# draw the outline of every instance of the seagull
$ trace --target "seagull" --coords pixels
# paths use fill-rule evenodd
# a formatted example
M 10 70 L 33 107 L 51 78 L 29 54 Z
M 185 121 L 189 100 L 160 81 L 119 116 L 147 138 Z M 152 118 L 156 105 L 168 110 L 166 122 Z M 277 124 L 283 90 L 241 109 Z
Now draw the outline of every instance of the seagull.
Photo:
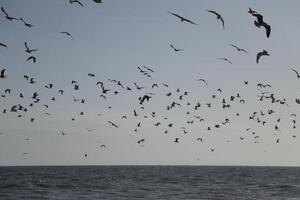
M 34 64 L 35 62 L 36 64 L 36 57 L 32 56 L 31 56 L 27 58 L 27 61 L 32 60 Z
M 22 17 L 18 18 L 23 22 L 25 26 L 29 27 L 33 27 L 34 25 L 27 23 Z
M 253 10 L 251 14 L 253 14 L 251 15 L 257 18 L 255 22 L 254 20 L 255 27 L 256 25 L 259 29 L 262 25 L 266 30 L 266 34 L 267 38 L 269 38 L 271 30 L 271 26 L 264 22 L 263 20 L 263 16 L 260 14 L 254 11 L 253 13 Z
M 295 72 L 297 76 L 297 78 L 300 78 L 300 76 L 299 72 L 294 69 L 291 68 L 291 70 Z
M 79 0 L 69 0 L 70 5 L 71 4 L 76 3 L 80 5 L 81 7 L 85 7 L 84 6 Z
M 236 45 L 231 44 L 229 45 L 235 48 L 236 48 L 237 51 L 241 51 L 247 53 L 249 52 L 245 50 L 236 46 Z
M 218 58 L 219 60 L 223 60 L 228 62 L 228 63 L 232 64 L 232 61 L 228 60 L 230 59 L 224 58 Z
M 179 15 L 175 13 L 168 11 L 168 13 L 173 15 L 177 17 L 182 21 L 180 22 L 184 22 L 185 21 L 194 25 L 198 25 L 198 24 L 194 22 Z
M 6 79 L 4 78 L 8 77 L 4 74 L 6 69 L 2 69 L 0 73 L 0 78 Z
M 174 142 L 177 143 L 179 143 L 179 138 L 175 138 Z
M 17 18 L 9 16 L 2 6 L 1 5 L 1 9 L 4 14 L 5 14 L 5 18 L 11 21 L 14 20 L 20 20 Z
M 30 53 L 35 52 L 33 51 L 38 51 L 38 49 L 30 49 L 27 44 L 27 42 L 24 43 L 26 49 L 25 52 Z
M 171 43 L 170 47 L 176 52 L 181 51 L 184 49 L 179 49 L 175 48 Z
M 117 128 L 119 127 L 114 123 L 110 121 L 107 122 L 109 123 L 113 126 Z
M 257 53 L 256 62 L 259 63 L 259 60 L 261 56 L 270 56 L 270 54 L 265 50 L 262 51 Z
M 199 79 L 196 81 L 201 81 L 205 83 L 206 86 L 208 86 L 207 82 L 205 82 L 207 81 L 203 79 Z
M 214 14 L 217 16 L 217 19 L 221 20 L 223 28 L 224 30 L 225 28 L 224 21 L 221 15 L 215 11 L 211 10 L 208 10 L 206 11 Z
M 64 31 L 58 33 L 64 34 L 68 36 L 73 40 L 74 40 L 73 36 L 68 32 Z

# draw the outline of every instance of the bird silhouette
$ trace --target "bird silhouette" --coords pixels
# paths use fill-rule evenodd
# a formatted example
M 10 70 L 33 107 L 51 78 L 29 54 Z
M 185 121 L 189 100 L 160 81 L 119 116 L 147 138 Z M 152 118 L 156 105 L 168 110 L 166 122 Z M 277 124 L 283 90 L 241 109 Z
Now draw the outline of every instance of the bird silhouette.
M 69 0 L 70 5 L 71 4 L 76 3 L 82 7 L 84 7 L 84 5 L 78 0 Z
M 238 46 L 231 44 L 229 45 L 233 47 L 238 51 L 241 51 L 247 53 L 249 52 L 244 49 L 238 47 Z
M 252 16 L 253 16 L 257 18 L 254 22 L 255 26 L 259 28 L 262 26 L 265 28 L 266 32 L 267 39 L 268 38 L 269 38 L 271 31 L 271 26 L 264 22 L 263 17 L 262 15 L 254 11 L 253 13 L 253 11 L 251 12 Z M 248 12 L 249 14 L 249 11 Z
M 218 58 L 218 60 L 223 60 L 231 64 L 232 64 L 232 61 L 226 58 Z
M 184 49 L 179 49 L 175 48 L 171 43 L 170 47 L 176 52 L 181 51 Z
M 194 25 L 198 25 L 198 24 L 192 21 L 177 14 L 172 12 L 168 11 L 168 13 L 179 18 L 181 21 L 181 22 L 185 22 L 183 21 L 190 23 Z
M 9 21 L 16 20 L 20 20 L 17 18 L 9 16 L 3 7 L 1 5 L 1 11 L 5 14 L 5 18 L 9 20 Z
M 208 86 L 207 81 L 204 79 L 199 79 L 196 81 L 200 81 L 204 83 L 205 83 L 206 86 Z
M 212 13 L 216 15 L 218 20 L 219 20 L 222 22 L 222 26 L 224 30 L 225 28 L 225 26 L 224 21 L 221 15 L 215 11 L 211 10 L 208 10 L 206 11 Z
M 257 53 L 256 60 L 256 61 L 258 64 L 261 57 L 262 56 L 269 56 L 271 55 L 267 52 L 269 51 L 264 50 L 262 51 Z
M 22 17 L 18 18 L 23 22 L 25 26 L 29 27 L 33 27 L 34 25 L 27 23 Z
M 27 62 L 28 61 L 32 60 L 34 64 L 35 62 L 36 64 L 36 59 L 38 59 L 34 56 L 31 56 L 27 58 Z
M 37 51 L 40 49 L 30 49 L 27 44 L 27 42 L 24 43 L 26 49 L 25 52 L 30 53 L 35 52 L 33 51 Z
M 58 33 L 64 34 L 68 36 L 73 40 L 74 40 L 74 39 L 71 33 L 64 31 Z

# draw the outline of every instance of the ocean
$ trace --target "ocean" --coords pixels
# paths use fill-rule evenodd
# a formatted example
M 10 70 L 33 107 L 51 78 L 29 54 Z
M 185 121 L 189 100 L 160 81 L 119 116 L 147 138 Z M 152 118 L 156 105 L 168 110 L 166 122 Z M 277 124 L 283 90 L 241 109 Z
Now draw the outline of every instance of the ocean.
M 270 199 L 300 199 L 300 168 L 288 167 L 254 167 L 188 166 L 60 166 L 44 166 L 40 167 L 0 167 L 0 199 L 6 200 L 13 199 L 131 199 L 211 199 L 215 200 L 220 199 L 230 200 L 235 199 L 241 200 L 248 199 L 261 199 L 265 200 Z

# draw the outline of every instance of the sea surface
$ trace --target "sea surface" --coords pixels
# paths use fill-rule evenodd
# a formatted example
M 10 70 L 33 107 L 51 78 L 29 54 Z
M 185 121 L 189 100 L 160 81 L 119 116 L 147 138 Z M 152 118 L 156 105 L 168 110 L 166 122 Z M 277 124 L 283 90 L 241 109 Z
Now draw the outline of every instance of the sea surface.
M 52 167 L 0 167 L 0 199 L 6 200 L 13 199 L 131 199 L 215 199 L 213 200 L 222 199 L 228 200 L 235 199 L 241 200 L 246 199 L 300 199 L 300 168 L 286 167 L 242 167 L 188 166 L 72 166 Z

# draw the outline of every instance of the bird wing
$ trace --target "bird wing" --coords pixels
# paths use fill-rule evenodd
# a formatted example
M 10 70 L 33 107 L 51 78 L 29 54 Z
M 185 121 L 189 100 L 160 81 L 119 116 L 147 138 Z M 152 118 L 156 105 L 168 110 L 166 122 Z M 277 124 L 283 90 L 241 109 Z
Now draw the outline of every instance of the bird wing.
M 266 34 L 267 38 L 269 38 L 271 31 L 271 26 L 265 23 L 264 23 L 263 27 L 264 26 L 266 30 Z
M 256 61 L 258 63 L 261 56 L 262 56 L 262 52 L 259 52 L 258 54 L 257 52 Z
M 7 12 L 6 12 L 2 6 L 1 5 L 1 9 L 3 13 L 7 16 L 8 16 Z
M 225 29 L 225 26 L 223 18 L 222 18 L 220 14 L 219 17 L 220 15 L 219 19 L 220 19 L 222 23 L 223 29 Z
M 294 69 L 291 68 L 291 70 L 295 72 L 297 75 L 298 78 L 299 76 L 299 72 Z
M 3 78 L 4 74 L 4 73 L 6 69 L 2 69 L 4 70 L 1 70 L 1 75 Z
M 168 11 L 168 13 L 173 15 L 179 18 L 183 21 L 184 18 L 181 16 L 175 13 Z

